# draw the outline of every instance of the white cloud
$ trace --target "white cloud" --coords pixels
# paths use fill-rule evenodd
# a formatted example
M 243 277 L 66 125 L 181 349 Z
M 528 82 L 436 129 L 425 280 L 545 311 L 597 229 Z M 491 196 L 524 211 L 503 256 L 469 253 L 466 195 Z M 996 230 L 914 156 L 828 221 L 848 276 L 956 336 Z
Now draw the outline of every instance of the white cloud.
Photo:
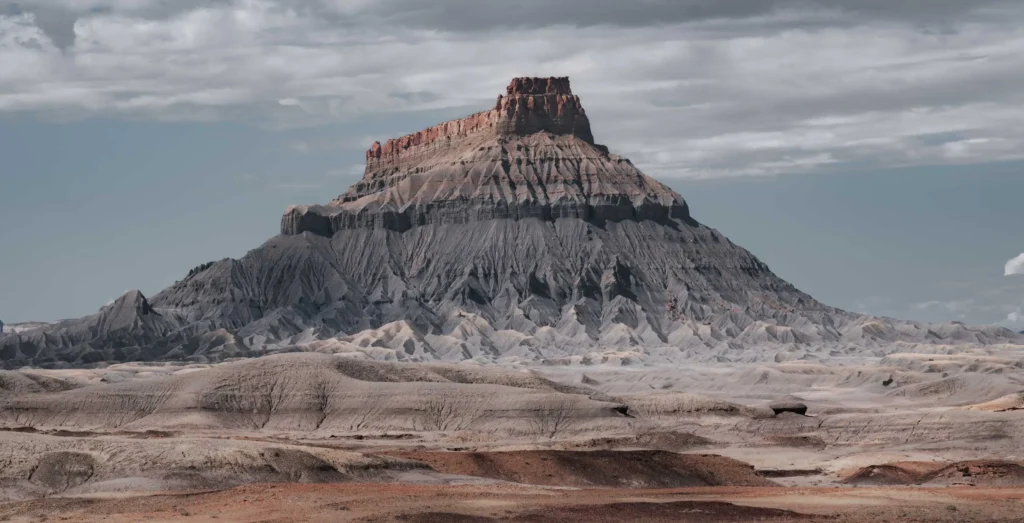
M 205 120 L 218 119 L 246 120 L 269 127 L 321 124 L 378 115 L 438 111 L 453 117 L 487 107 L 514 75 L 570 75 L 591 116 L 597 138 L 657 177 L 698 177 L 818 171 L 866 164 L 884 166 L 977 162 L 1024 158 L 1024 32 L 1024 5 L 1001 2 L 914 4 L 921 14 L 917 20 L 911 7 L 863 7 L 862 3 L 827 0 L 814 10 L 789 1 L 779 11 L 732 0 L 714 3 L 708 12 L 682 9 L 680 1 L 651 1 L 642 9 L 623 10 L 619 2 L 598 0 L 587 10 L 551 7 L 552 25 L 539 25 L 529 17 L 491 17 L 487 3 L 447 0 L 462 7 L 446 18 L 402 0 L 325 0 L 299 3 L 282 0 L 163 1 L 155 0 L 43 0 L 38 5 L 74 14 L 72 45 L 57 46 L 29 13 L 0 16 L 0 113 Z M 414 131 L 398 124 L 389 134 Z M 935 13 L 946 14 L 941 23 L 928 21 Z
M 1013 275 L 1019 275 L 1024 274 L 1024 252 L 1022 254 L 1007 261 L 1005 265 L 1004 275 L 1008 276 Z
M 1024 322 L 1024 313 L 1019 308 L 1018 310 L 1011 312 L 1007 315 L 1007 321 L 1014 323 L 1020 323 Z

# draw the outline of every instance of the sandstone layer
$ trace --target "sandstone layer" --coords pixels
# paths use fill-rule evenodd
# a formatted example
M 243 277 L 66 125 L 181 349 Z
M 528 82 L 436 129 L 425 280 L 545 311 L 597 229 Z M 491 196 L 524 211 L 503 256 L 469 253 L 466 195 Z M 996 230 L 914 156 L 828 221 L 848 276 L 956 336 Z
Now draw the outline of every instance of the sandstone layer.
M 282 219 L 282 234 L 293 235 L 308 231 L 328 237 L 345 229 L 378 228 L 403 232 L 420 225 L 479 221 L 537 219 L 550 222 L 562 218 L 576 218 L 599 224 L 606 221 L 639 220 L 689 220 L 689 213 L 684 200 L 665 186 L 642 173 L 626 159 L 609 153 L 608 148 L 594 143 L 589 121 L 578 97 L 572 94 L 568 78 L 531 79 L 516 78 L 491 110 L 448 122 L 396 139 L 374 143 L 366 154 L 367 163 L 364 178 L 326 206 L 293 206 Z

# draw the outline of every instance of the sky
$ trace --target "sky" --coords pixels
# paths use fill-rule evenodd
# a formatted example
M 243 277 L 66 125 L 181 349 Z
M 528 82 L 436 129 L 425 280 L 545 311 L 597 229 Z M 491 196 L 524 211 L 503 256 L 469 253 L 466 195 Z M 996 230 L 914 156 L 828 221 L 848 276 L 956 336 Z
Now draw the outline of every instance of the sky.
M 85 316 L 130 288 L 152 295 L 205 261 L 240 256 L 277 233 L 280 216 L 290 203 L 326 203 L 362 175 L 363 151 L 372 143 L 488 108 L 513 76 L 569 76 L 590 117 L 596 138 L 685 196 L 697 218 L 749 249 L 781 276 L 824 302 L 853 311 L 918 320 L 995 323 L 1024 330 L 1024 3 L 1016 0 L 521 0 L 514 10 L 507 2 L 480 0 L 0 0 L 0 319 L 8 323 Z

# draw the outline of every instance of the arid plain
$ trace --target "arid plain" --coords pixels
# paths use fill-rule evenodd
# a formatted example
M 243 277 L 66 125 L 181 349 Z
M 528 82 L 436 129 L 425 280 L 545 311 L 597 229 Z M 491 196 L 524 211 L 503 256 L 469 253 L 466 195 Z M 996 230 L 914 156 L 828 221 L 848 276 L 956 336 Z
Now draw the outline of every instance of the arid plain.
M 1024 514 L 1024 488 L 1022 363 L 1012 349 L 989 348 L 953 354 L 905 353 L 830 364 L 799 362 L 621 367 L 604 365 L 533 367 L 388 363 L 335 355 L 296 353 L 208 365 L 115 365 L 104 369 L 3 371 L 0 445 L 1 516 L 20 522 L 53 518 L 80 521 L 194 520 L 287 521 L 617 521 L 629 514 L 646 521 L 746 521 L 763 517 L 781 521 L 1020 521 Z M 779 403 L 806 405 L 806 415 L 771 410 Z

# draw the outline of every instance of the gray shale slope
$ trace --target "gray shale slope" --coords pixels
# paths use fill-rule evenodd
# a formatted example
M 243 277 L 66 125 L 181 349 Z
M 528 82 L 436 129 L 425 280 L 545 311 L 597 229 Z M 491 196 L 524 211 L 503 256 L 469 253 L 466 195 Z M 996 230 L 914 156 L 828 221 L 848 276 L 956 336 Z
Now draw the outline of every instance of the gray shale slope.
M 491 109 L 370 147 L 364 178 L 327 205 L 293 206 L 282 218 L 281 233 L 242 257 L 203 264 L 151 299 L 132 291 L 93 315 L 0 336 L 0 360 L 5 368 L 86 366 L 112 362 L 177 360 L 207 362 L 279 352 L 314 351 L 381 360 L 576 363 L 649 363 L 683 361 L 778 361 L 911 352 L 947 353 L 971 346 L 1024 344 L 1024 336 L 1001 327 L 918 323 L 859 315 L 826 306 L 778 277 L 752 254 L 692 218 L 682 197 L 594 141 L 589 121 L 567 78 L 516 78 Z

